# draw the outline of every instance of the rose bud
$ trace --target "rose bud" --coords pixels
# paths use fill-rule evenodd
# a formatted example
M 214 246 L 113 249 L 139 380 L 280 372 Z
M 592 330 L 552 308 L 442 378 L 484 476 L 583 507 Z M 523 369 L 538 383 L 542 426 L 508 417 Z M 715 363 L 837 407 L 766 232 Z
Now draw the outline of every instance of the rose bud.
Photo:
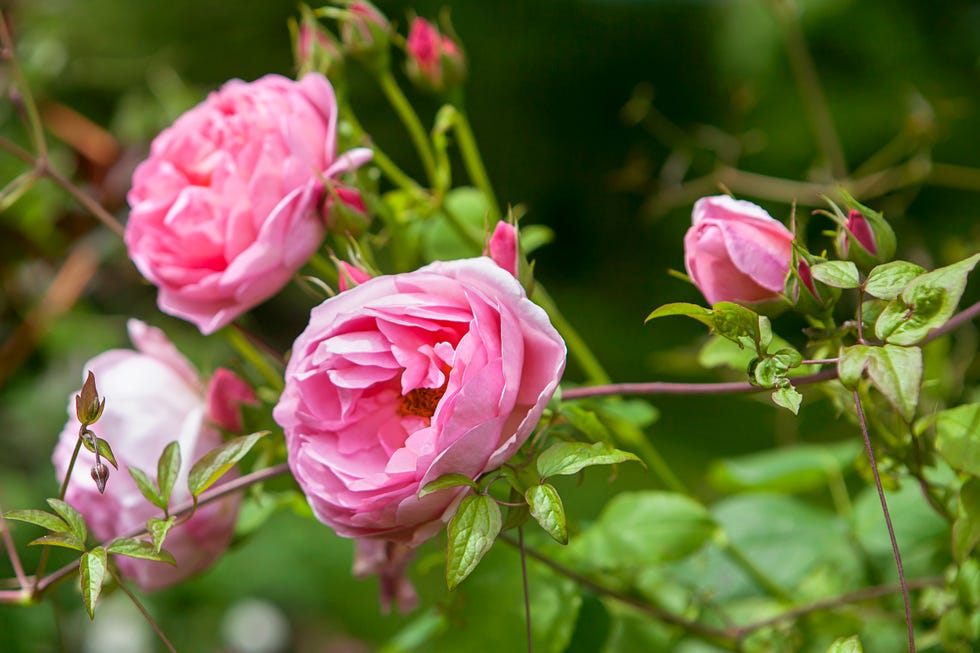
M 845 221 L 839 225 L 836 241 L 838 254 L 841 258 L 853 261 L 866 271 L 879 264 L 891 260 L 896 248 L 896 239 L 893 230 L 880 214 L 856 202 L 851 197 L 846 197 L 851 208 Z
M 684 237 L 685 263 L 688 274 L 710 304 L 725 301 L 747 304 L 757 304 L 781 298 L 792 257 L 793 234 L 757 204 L 723 195 L 703 198 L 695 203 L 692 216 L 692 225 Z
M 415 84 L 424 90 L 439 94 L 457 86 L 464 81 L 466 74 L 465 59 L 459 45 L 449 37 L 441 34 L 433 24 L 417 16 L 412 22 L 406 43 L 406 73 Z

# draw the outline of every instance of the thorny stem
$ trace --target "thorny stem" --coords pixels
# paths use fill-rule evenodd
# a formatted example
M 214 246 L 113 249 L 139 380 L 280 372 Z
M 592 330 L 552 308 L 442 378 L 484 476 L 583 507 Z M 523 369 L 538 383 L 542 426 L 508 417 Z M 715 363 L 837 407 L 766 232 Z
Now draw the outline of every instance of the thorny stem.
M 170 652 L 176 653 L 176 649 L 166 636 L 162 630 L 138 599 L 126 585 L 115 570 L 112 564 L 108 564 L 107 567 L 117 584 L 140 612 L 146 621 L 156 633 Z
M 899 583 L 904 603 L 909 649 L 909 653 L 915 653 L 915 647 L 914 630 L 911 611 L 911 605 L 908 588 L 905 578 L 901 556 L 880 478 L 859 393 L 855 390 L 852 394 L 867 454 L 891 543 L 899 579 Z
M 518 546 L 520 553 L 522 579 L 526 625 L 527 653 L 533 653 L 532 613 L 531 612 L 529 588 L 526 559 L 526 553 L 524 541 L 523 527 L 518 527 Z
M 501 216 L 499 206 L 468 119 L 462 109 L 458 108 L 453 123 L 457 137 L 460 153 L 471 180 L 483 193 L 489 206 L 488 222 L 492 225 L 499 221 Z

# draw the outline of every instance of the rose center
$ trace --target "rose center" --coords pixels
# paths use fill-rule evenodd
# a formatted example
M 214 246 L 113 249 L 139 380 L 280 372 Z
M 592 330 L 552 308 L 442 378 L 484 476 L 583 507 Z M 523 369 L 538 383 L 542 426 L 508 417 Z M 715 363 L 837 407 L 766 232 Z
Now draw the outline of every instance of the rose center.
M 434 413 L 439 401 L 445 392 L 447 386 L 437 388 L 417 388 L 410 391 L 402 397 L 398 412 L 400 416 L 413 415 L 426 418 L 431 418 Z

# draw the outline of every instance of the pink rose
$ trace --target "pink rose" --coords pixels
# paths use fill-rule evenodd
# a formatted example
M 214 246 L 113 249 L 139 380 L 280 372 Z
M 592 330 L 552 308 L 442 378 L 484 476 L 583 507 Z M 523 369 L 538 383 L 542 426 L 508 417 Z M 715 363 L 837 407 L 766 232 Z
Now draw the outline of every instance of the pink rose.
M 238 419 L 230 404 L 255 401 L 254 394 L 236 377 L 225 371 L 215 376 L 214 388 L 208 393 L 195 370 L 160 331 L 136 320 L 129 320 L 129 334 L 138 351 L 118 349 L 105 352 L 88 361 L 86 368 L 95 374 L 99 394 L 106 398 L 104 413 L 91 430 L 110 444 L 120 470 L 111 469 L 104 495 L 100 494 L 89 474 L 96 457 L 82 446 L 75 464 L 65 500 L 81 512 L 94 536 L 105 542 L 145 527 L 148 517 L 162 517 L 162 511 L 144 498 L 126 468 L 133 465 L 156 479 L 158 458 L 167 444 L 174 440 L 179 441 L 182 460 L 180 474 L 171 494 L 171 508 L 191 498 L 187 486 L 187 474 L 192 464 L 208 451 L 222 444 L 221 433 L 209 420 L 209 410 Z M 210 566 L 228 548 L 241 499 L 237 493 L 201 507 L 191 519 L 170 531 L 163 546 L 177 561 L 176 567 L 160 562 L 115 556 L 120 571 L 145 591 L 172 585 Z M 73 396 L 69 404 L 69 419 L 53 452 L 53 462 L 59 479 L 64 479 L 79 432 Z M 238 476 L 234 469 L 228 478 Z
M 434 263 L 411 273 L 372 278 L 314 307 L 308 326 L 295 342 L 286 372 L 286 387 L 272 415 L 285 432 L 290 467 L 318 518 L 344 537 L 374 537 L 416 546 L 436 533 L 448 520 L 465 493 L 464 489 L 446 489 L 418 498 L 420 488 L 448 472 L 475 478 L 507 461 L 528 438 L 557 387 L 565 365 L 565 345 L 542 309 L 530 301 L 517 281 L 487 257 Z
M 741 303 L 757 303 L 778 299 L 782 291 L 792 257 L 793 233 L 756 204 L 723 195 L 699 199 L 694 206 L 691 227 L 684 237 L 685 263 L 688 274 L 710 304 L 725 301 Z
M 326 229 L 318 207 L 324 192 L 323 181 L 355 168 L 370 158 L 370 150 L 356 149 L 336 157 L 336 103 L 330 83 L 320 74 L 307 74 L 299 83 L 273 74 L 250 83 L 234 79 L 185 114 L 153 140 L 150 157 L 137 168 L 128 197 L 131 211 L 124 238 L 131 258 L 142 274 L 159 288 L 158 303 L 161 311 L 192 321 L 207 335 L 276 293 L 319 247 Z

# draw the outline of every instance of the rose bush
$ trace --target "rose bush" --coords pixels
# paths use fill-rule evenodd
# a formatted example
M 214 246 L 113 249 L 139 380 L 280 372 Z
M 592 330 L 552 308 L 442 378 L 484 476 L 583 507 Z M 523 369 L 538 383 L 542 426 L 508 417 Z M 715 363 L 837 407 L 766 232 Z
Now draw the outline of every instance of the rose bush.
M 143 528 L 148 517 L 161 517 L 163 512 L 145 499 L 126 468 L 134 465 L 156 480 L 158 458 L 168 443 L 178 440 L 183 463 L 171 496 L 172 507 L 191 498 L 186 485 L 189 468 L 200 456 L 223 443 L 218 427 L 239 427 L 238 404 L 255 401 L 253 393 L 242 381 L 226 370 L 216 374 L 209 390 L 204 387 L 196 371 L 160 330 L 130 319 L 129 333 L 136 350 L 110 350 L 88 361 L 86 368 L 95 374 L 100 394 L 106 398 L 104 413 L 93 428 L 111 446 L 120 470 L 112 471 L 102 495 L 89 475 L 95 455 L 81 447 L 64 499 L 82 513 L 92 533 L 104 542 Z M 210 566 L 224 551 L 230 541 L 241 496 L 234 494 L 199 508 L 192 518 L 171 530 L 163 546 L 176 559 L 177 567 L 160 562 L 116 556 L 120 572 L 146 591 L 174 584 Z M 53 462 L 59 478 L 64 478 L 80 431 L 73 396 L 69 404 L 69 419 L 53 452 Z M 233 469 L 228 479 L 237 475 Z
M 287 369 L 285 389 L 272 415 L 285 431 L 289 465 L 318 518 L 343 536 L 380 538 L 415 546 L 435 534 L 450 517 L 464 490 L 446 489 L 418 498 L 419 489 L 440 476 L 451 472 L 474 478 L 501 465 L 526 441 L 556 389 L 565 365 L 565 345 L 542 309 L 530 301 L 515 278 L 487 258 L 434 263 L 413 272 L 372 278 L 326 301 L 312 310 L 309 325 L 294 343 Z
M 778 299 L 782 291 L 792 258 L 793 233 L 756 204 L 722 195 L 702 198 L 695 203 L 692 216 L 692 225 L 684 237 L 685 264 L 688 274 L 710 304 L 725 301 L 741 303 L 759 303 Z
M 274 74 L 249 83 L 233 79 L 154 138 L 149 158 L 136 169 L 128 199 L 131 210 L 124 237 L 130 255 L 140 272 L 159 289 L 158 304 L 162 311 L 194 322 L 204 334 L 213 332 L 277 292 L 318 248 L 327 228 L 319 210 L 326 180 L 353 169 L 370 159 L 370 150 L 356 149 L 336 157 L 337 105 L 331 85 L 321 74 L 307 74 L 299 83 Z

